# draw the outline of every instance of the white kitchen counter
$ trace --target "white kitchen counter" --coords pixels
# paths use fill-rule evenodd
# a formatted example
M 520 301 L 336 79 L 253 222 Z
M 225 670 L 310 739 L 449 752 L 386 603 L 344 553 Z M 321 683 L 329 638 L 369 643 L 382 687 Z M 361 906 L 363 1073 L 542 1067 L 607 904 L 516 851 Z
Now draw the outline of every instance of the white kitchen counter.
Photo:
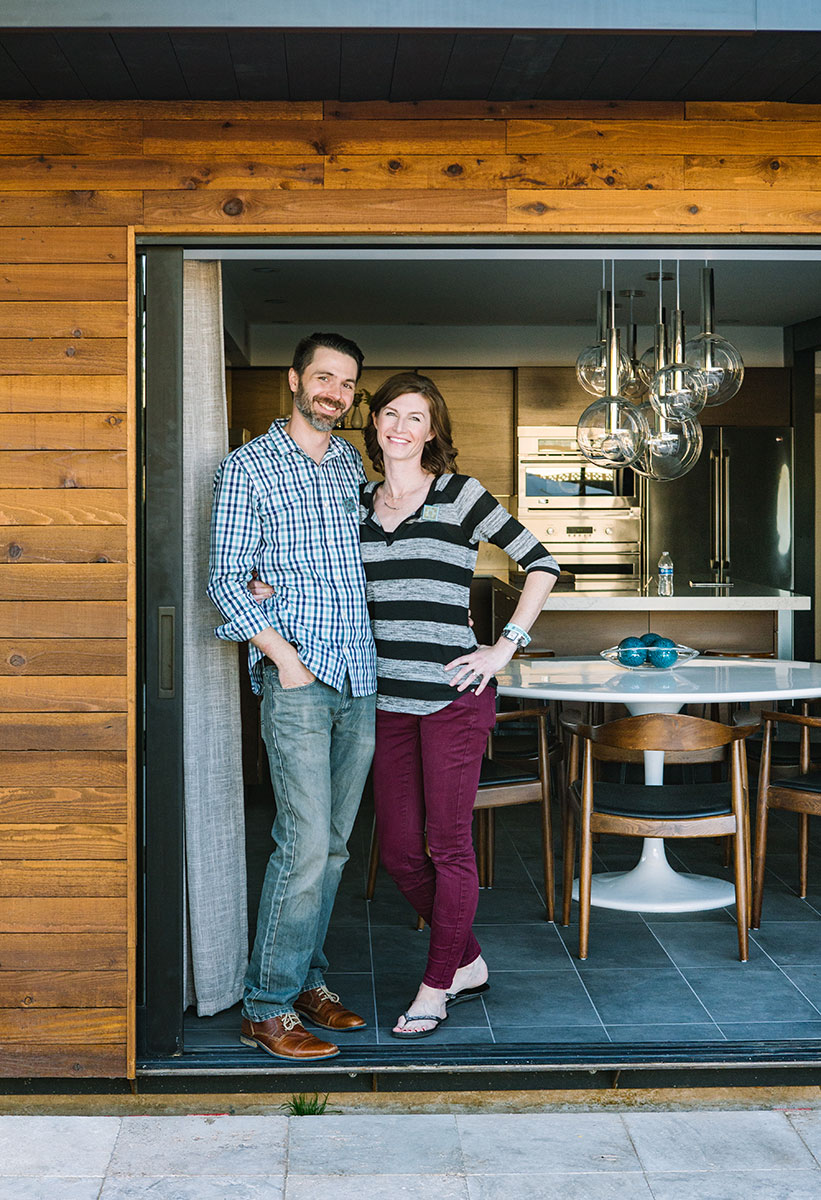
M 687 585 L 677 587 L 673 597 L 660 597 L 654 593 L 652 582 L 650 594 L 625 591 L 553 591 L 545 605 L 545 610 L 574 612 L 595 611 L 716 611 L 783 611 L 810 610 L 812 599 L 808 596 L 740 581 L 729 588 L 691 588 Z

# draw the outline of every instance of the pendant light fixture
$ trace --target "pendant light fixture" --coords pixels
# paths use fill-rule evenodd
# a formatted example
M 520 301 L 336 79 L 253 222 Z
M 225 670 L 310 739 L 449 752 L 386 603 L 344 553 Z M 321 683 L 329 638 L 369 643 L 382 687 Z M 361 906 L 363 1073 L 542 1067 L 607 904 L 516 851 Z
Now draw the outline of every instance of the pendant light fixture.
M 670 344 L 672 351 L 672 361 L 668 364 L 658 367 L 649 387 L 649 402 L 661 416 L 681 420 L 695 417 L 703 408 L 707 400 L 707 383 L 703 374 L 685 362 L 684 315 L 680 306 L 680 265 L 676 263 L 676 308 L 672 314 Z M 661 310 L 661 279 L 659 286 Z
M 597 314 L 597 339 L 595 343 L 582 350 L 576 360 L 576 375 L 579 383 L 590 395 L 603 396 L 607 389 L 607 362 L 608 346 L 607 341 L 608 331 L 613 323 L 613 305 L 612 292 L 606 289 L 606 263 L 602 261 L 602 288 L 599 292 Z M 626 380 L 630 371 L 629 363 L 625 354 L 620 350 L 619 355 L 618 373 L 620 382 Z
M 738 393 L 744 378 L 744 366 L 740 353 L 730 342 L 714 332 L 714 276 L 712 268 L 706 265 L 701 270 L 702 332 L 685 344 L 685 357 L 688 364 L 698 370 L 705 378 L 707 389 L 706 406 L 717 406 L 726 402 Z
M 606 374 L 606 391 L 604 396 L 590 404 L 580 417 L 577 428 L 577 439 L 580 450 L 589 461 L 600 467 L 615 469 L 631 465 L 644 451 L 650 431 L 646 419 L 636 404 L 619 393 L 620 367 L 622 359 L 619 334 L 612 321 L 612 306 L 609 327 L 607 331 L 605 360 Z

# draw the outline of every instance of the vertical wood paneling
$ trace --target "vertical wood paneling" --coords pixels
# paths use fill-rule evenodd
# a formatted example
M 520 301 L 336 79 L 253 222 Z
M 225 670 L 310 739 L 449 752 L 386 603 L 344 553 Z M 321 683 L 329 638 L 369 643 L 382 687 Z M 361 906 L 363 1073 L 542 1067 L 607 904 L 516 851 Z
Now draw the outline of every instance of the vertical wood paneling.
M 821 154 L 821 113 L 817 107 L 779 104 L 651 103 L 655 75 L 665 68 L 663 52 L 646 75 L 647 103 L 593 99 L 604 77 L 590 78 L 590 100 L 568 103 L 537 95 L 560 41 L 534 66 L 521 37 L 486 47 L 501 72 L 530 70 L 535 99 L 516 103 L 430 100 L 447 76 L 453 97 L 469 67 L 453 34 L 421 34 L 430 67 L 428 80 L 404 71 L 400 38 L 392 104 L 380 98 L 375 82 L 342 79 L 341 98 L 327 103 L 160 102 L 179 86 L 165 34 L 114 38 L 126 65 L 152 70 L 158 102 L 0 102 L 0 723 L 0 753 L 7 776 L 0 787 L 0 867 L 10 862 L 0 909 L 0 958 L 9 975 L 0 994 L 1 1074 L 31 1075 L 134 1074 L 135 944 L 136 550 L 135 231 L 319 233 L 329 230 L 516 233 L 596 232 L 819 232 L 821 223 L 814 185 Z M 511 488 L 512 410 L 507 383 L 488 392 L 488 406 L 504 410 L 505 442 L 471 443 L 475 415 L 466 403 L 461 462 L 503 494 Z M 260 378 L 236 372 L 234 423 L 265 427 L 289 397 L 260 391 Z M 247 45 L 243 71 L 268 70 L 257 46 Z M 36 993 L 42 1008 L 25 1013 L 16 998 Z M 445 379 L 459 410 L 459 379 Z M 347 45 L 349 65 L 368 42 Z M 82 627 L 83 606 L 96 617 Z

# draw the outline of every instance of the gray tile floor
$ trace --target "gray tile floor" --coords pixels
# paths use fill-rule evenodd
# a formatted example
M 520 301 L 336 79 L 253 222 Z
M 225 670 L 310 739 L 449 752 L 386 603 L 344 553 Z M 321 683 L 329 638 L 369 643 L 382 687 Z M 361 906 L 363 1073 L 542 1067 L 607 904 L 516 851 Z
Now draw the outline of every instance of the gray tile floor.
M 6 1200 L 290 1200 L 441 1200 L 674 1200 L 815 1200 L 821 1193 L 821 1112 L 813 1110 L 613 1113 L 568 1113 L 469 1115 L 326 1115 L 315 1117 L 198 1115 L 180 1116 L 0 1116 L 0 1194 Z
M 491 988 L 484 998 L 453 1008 L 447 1021 L 426 1045 L 652 1043 L 669 1044 L 821 1038 L 821 869 L 816 869 L 807 901 L 796 896 L 795 817 L 773 813 L 762 928 L 752 933 L 749 963 L 738 962 L 734 909 L 678 915 L 624 913 L 593 909 L 589 958 L 577 960 L 577 905 L 568 929 L 547 922 L 542 894 L 538 810 L 532 804 L 498 814 L 495 887 L 481 892 L 475 929 L 491 971 Z M 413 996 L 424 965 L 429 934 L 415 930 L 415 916 L 382 869 L 373 902 L 363 899 L 371 819 L 364 808 L 356 829 L 327 944 L 331 987 L 368 1020 L 368 1028 L 346 1035 L 343 1046 L 397 1044 L 388 1034 L 391 1025 Z M 668 842 L 668 856 L 676 869 L 727 877 L 718 840 Z M 232 1046 L 240 1053 L 237 1010 L 206 1020 L 189 1019 L 185 1039 L 189 1047 Z M 638 859 L 638 841 L 603 837 L 597 846 L 595 870 L 631 868 Z M 250 842 L 249 868 L 258 875 L 269 851 L 268 809 L 261 809 Z M 810 844 L 816 864 L 821 857 L 821 840 Z

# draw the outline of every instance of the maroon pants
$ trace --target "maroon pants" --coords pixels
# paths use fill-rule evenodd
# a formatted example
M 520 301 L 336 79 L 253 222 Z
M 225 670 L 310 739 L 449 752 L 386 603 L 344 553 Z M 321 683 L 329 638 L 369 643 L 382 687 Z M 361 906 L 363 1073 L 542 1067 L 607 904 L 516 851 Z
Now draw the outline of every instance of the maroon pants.
M 495 690 L 489 687 L 479 696 L 465 691 L 439 712 L 421 716 L 377 710 L 373 779 L 378 838 L 382 861 L 405 897 L 430 926 L 430 947 L 423 983 L 438 989 L 450 988 L 456 969 L 473 961 L 482 952 L 472 930 L 478 899 L 478 878 L 472 838 L 472 815 L 479 779 L 482 756 L 495 721 Z

